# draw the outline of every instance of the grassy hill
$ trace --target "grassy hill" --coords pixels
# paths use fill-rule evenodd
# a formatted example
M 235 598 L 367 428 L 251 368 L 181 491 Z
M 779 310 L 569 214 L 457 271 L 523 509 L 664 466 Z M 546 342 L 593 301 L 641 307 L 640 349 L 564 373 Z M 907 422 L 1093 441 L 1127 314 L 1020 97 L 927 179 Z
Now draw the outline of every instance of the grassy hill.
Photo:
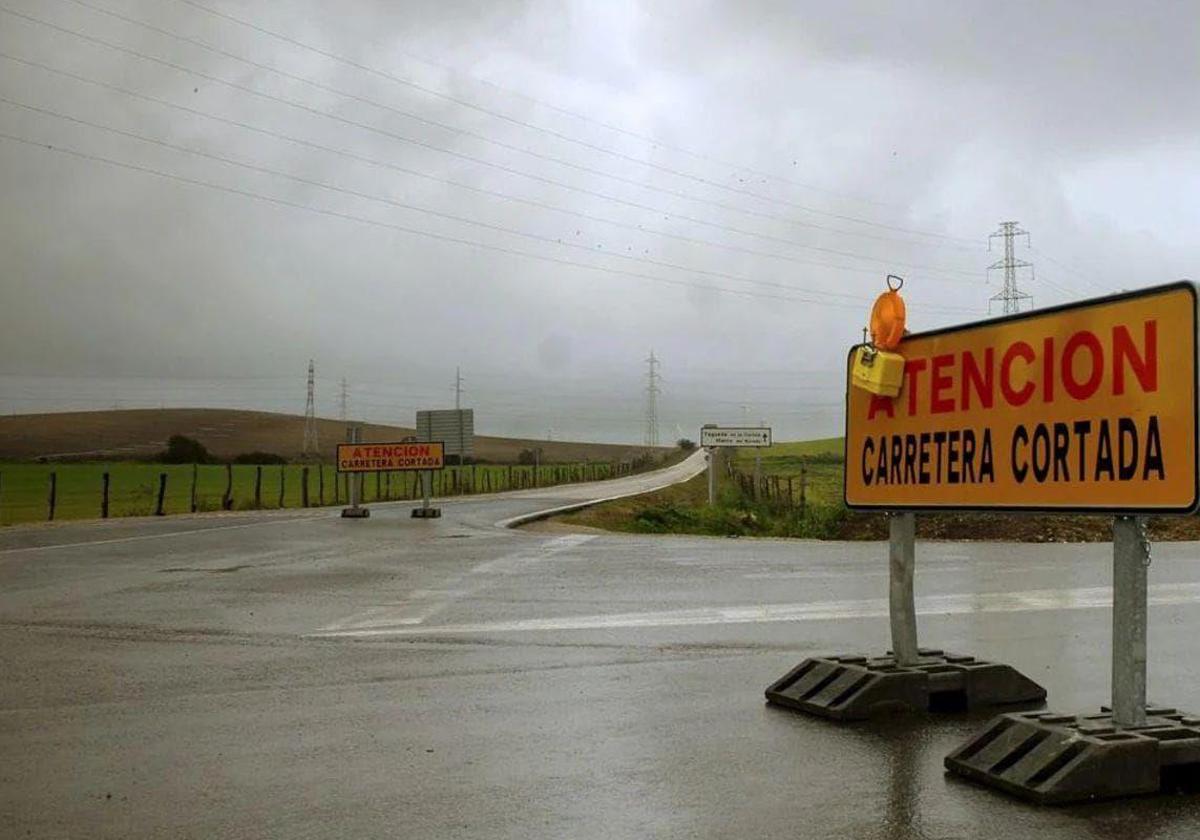
M 0 416 L 0 459 L 26 461 L 41 459 L 58 460 L 143 460 L 162 450 L 169 435 L 180 434 L 197 439 L 220 459 L 251 451 L 271 452 L 290 458 L 298 457 L 302 446 L 304 417 L 297 415 L 226 409 L 177 409 L 173 408 L 54 413 Z M 514 463 L 523 449 L 541 447 L 544 462 L 572 463 L 587 460 L 601 461 L 626 460 L 649 451 L 663 452 L 645 446 L 585 443 L 476 436 L 476 457 L 496 463 Z M 337 420 L 318 418 L 318 433 L 322 458 L 332 461 L 336 444 L 345 440 L 345 424 Z M 415 433 L 412 427 L 365 424 L 364 441 L 395 440 Z

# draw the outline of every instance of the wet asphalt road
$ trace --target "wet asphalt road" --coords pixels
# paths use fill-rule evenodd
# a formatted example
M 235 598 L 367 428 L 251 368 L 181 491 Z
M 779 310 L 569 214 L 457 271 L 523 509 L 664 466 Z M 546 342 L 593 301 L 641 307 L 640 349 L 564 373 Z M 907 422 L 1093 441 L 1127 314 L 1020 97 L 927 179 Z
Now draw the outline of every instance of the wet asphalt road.
M 763 688 L 807 654 L 882 650 L 887 646 L 885 546 L 513 531 L 495 527 L 502 518 L 633 487 L 608 484 L 445 503 L 443 520 L 412 521 L 406 505 L 376 505 L 369 521 L 344 521 L 330 510 L 70 524 L 0 531 L 0 837 L 736 838 L 1200 837 L 1200 796 L 1177 795 L 1062 809 L 1034 808 L 943 774 L 942 757 L 987 720 L 984 714 L 835 725 L 764 706 Z M 1054 709 L 1094 710 L 1108 694 L 1110 557 L 1106 547 L 923 543 L 917 547 L 921 643 L 1011 663 L 1047 686 Z M 1157 545 L 1151 575 L 1150 682 L 1152 700 L 1199 712 L 1200 544 Z

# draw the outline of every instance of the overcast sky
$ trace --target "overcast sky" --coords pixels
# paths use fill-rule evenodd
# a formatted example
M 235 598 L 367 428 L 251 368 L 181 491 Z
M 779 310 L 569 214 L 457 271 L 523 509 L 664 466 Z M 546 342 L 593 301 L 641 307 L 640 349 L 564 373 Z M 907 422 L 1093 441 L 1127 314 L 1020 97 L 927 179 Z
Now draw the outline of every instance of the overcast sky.
M 220 405 L 302 412 L 307 359 L 318 365 L 318 413 L 336 417 L 339 380 L 348 379 L 352 415 L 408 425 L 416 408 L 450 405 L 456 364 L 483 433 L 638 441 L 643 434 L 645 359 L 652 349 L 662 361 L 661 429 L 664 441 L 708 422 L 768 421 L 783 439 L 838 433 L 844 360 L 888 271 L 903 275 L 912 329 L 980 318 L 1000 286 L 986 242 L 1001 220 L 1019 220 L 1033 240 L 1017 254 L 1036 266 L 1021 282 L 1036 306 L 1200 275 L 1200 7 L 1194 2 L 510 2 L 257 0 L 0 0 L 0 411 Z

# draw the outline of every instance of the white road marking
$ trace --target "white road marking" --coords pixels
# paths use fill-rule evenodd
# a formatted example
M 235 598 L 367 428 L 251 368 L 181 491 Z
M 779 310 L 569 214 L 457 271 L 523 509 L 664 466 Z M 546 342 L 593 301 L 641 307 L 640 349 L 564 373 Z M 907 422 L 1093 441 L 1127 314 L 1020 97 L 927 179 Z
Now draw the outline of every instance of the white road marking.
M 934 578 L 949 573 L 967 572 L 987 566 L 987 574 L 996 576 L 1013 574 L 1024 575 L 1037 570 L 1058 570 L 1062 568 L 1062 563 L 1028 564 L 1013 568 L 999 568 L 987 563 L 971 563 L 963 565 L 942 565 L 938 563 L 926 563 L 923 567 L 917 568 L 915 573 L 918 580 L 925 578 Z M 814 569 L 797 571 L 763 572 L 748 572 L 741 575 L 743 579 L 760 580 L 810 579 L 815 580 L 852 578 L 887 577 L 890 573 L 886 570 L 830 571 Z M 724 565 L 728 566 L 728 561 L 721 561 Z
M 512 574 L 532 563 L 536 563 L 595 539 L 599 535 L 593 534 L 567 534 L 544 542 L 533 549 L 527 549 L 487 561 L 472 568 L 467 574 Z
M 311 521 L 315 521 L 325 517 L 309 515 L 307 516 L 294 516 L 264 521 L 186 530 L 163 533 L 67 543 L 0 549 L 0 555 L 102 545 L 159 539 L 255 527 Z
M 562 554 L 596 538 L 596 534 L 569 534 L 544 541 L 535 546 L 478 564 L 463 574 L 446 580 L 440 588 L 415 590 L 407 601 L 390 605 L 378 605 L 322 628 L 321 633 L 336 634 L 370 633 L 373 628 L 418 625 L 444 610 L 461 598 L 467 597 L 484 588 L 486 584 L 479 576 L 500 574 L 505 575 L 516 573 L 531 564 L 540 563 L 552 558 L 562 560 Z
M 516 632 L 582 630 L 833 620 L 885 617 L 888 613 L 887 600 L 874 599 L 804 603 L 714 607 L 671 611 L 527 619 L 486 623 L 416 627 L 410 626 L 375 627 L 352 630 L 326 630 L 309 635 L 313 637 L 375 637 L 461 635 Z M 1018 592 L 934 595 L 917 599 L 917 612 L 922 615 L 951 615 L 1106 608 L 1111 605 L 1112 591 L 1108 586 L 1087 588 L 1030 590 Z M 1200 603 L 1200 583 L 1156 584 L 1149 588 L 1149 603 L 1163 605 Z

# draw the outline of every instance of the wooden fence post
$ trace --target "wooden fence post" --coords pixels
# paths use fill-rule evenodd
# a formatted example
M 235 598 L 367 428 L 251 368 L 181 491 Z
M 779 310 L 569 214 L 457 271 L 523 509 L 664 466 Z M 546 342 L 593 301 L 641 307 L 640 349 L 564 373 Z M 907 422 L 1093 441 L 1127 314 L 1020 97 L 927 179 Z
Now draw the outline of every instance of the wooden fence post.
M 302 467 L 301 507 L 306 508 L 309 506 L 309 467 L 306 465 Z
M 49 475 L 48 513 L 48 521 L 53 521 L 55 513 L 56 504 L 57 474 L 52 471 Z
M 793 476 L 787 476 L 787 496 L 789 509 L 795 508 L 793 490 Z
M 340 486 L 339 475 L 336 471 L 336 466 L 333 476 L 334 497 L 333 501 L 335 505 L 340 505 Z
M 256 467 L 254 494 L 254 507 L 257 509 L 261 509 L 262 505 L 262 466 L 260 465 Z
M 233 506 L 233 487 L 232 464 L 226 463 L 226 487 L 222 499 L 222 509 L 226 511 L 231 510 Z
M 379 501 L 381 497 L 380 491 L 381 485 L 381 475 L 380 471 L 376 471 L 375 475 L 376 477 L 376 501 Z
M 322 463 L 318 463 L 318 501 L 320 506 L 324 506 L 325 501 L 324 494 L 324 467 Z
M 193 467 L 190 494 L 190 503 L 189 505 L 191 513 L 196 513 L 198 508 L 197 501 L 198 469 L 198 464 L 193 463 Z
M 102 490 L 101 513 L 101 518 L 109 518 L 109 502 L 110 480 L 110 473 L 106 471 L 102 475 Z
M 162 517 L 165 513 L 164 506 L 165 494 L 167 483 L 167 473 L 164 472 L 159 474 L 159 485 L 154 515 Z
M 386 498 L 390 501 L 392 497 L 391 490 L 391 479 L 392 471 L 387 471 L 385 478 L 385 492 Z
M 806 508 L 806 497 L 807 475 L 806 465 L 802 464 L 801 466 L 800 483 L 800 506 L 801 512 L 804 512 Z
M 285 484 L 286 464 L 281 464 L 279 492 L 278 507 L 282 509 L 285 503 Z

